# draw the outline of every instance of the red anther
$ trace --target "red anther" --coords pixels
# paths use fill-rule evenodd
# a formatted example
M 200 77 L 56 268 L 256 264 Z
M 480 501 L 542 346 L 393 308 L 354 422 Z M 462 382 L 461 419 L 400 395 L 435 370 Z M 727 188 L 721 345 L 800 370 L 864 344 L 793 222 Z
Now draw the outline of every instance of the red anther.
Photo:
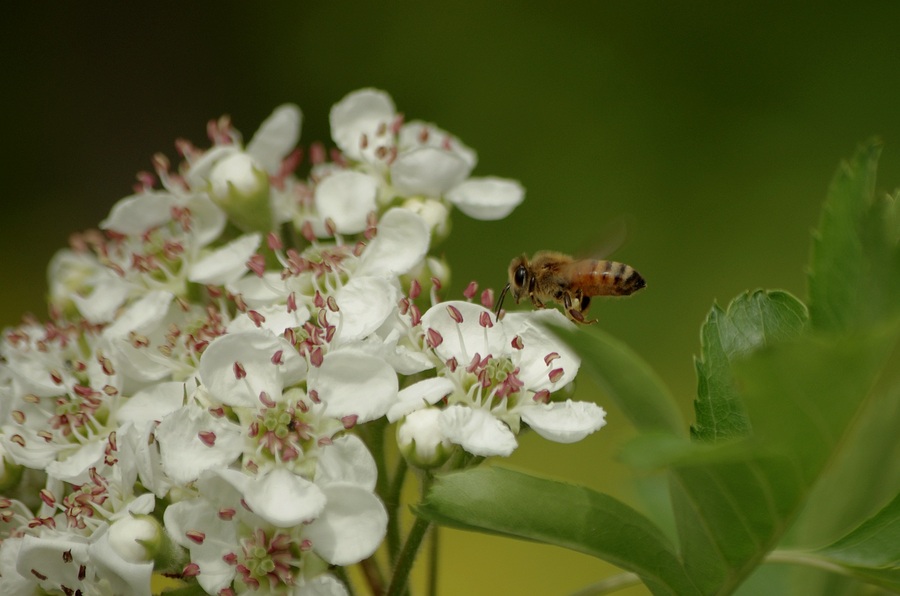
M 426 339 L 428 344 L 431 348 L 435 348 L 441 345 L 443 338 L 440 333 L 433 329 L 434 328 L 429 328 L 426 332 Z
M 233 369 L 236 380 L 241 380 L 247 376 L 246 371 L 240 362 L 235 362 L 233 365 Z
M 261 391 L 258 399 L 265 407 L 269 408 L 273 408 L 277 405 L 275 401 L 269 396 L 267 392 Z
M 248 310 L 247 313 L 248 316 L 257 328 L 260 328 L 266 320 L 264 316 L 258 312 L 254 310 Z
M 475 295 L 477 291 L 478 285 L 476 281 L 471 281 L 463 292 L 463 295 L 470 301 Z
M 421 285 L 417 279 L 413 279 L 410 284 L 409 295 L 410 299 L 414 300 L 420 296 L 422 290 Z
M 453 320 L 458 324 L 463 323 L 463 317 L 460 311 L 456 307 L 452 305 L 448 305 L 447 310 Z
M 564 373 L 563 368 L 558 368 L 551 370 L 548 374 L 550 381 L 555 383 L 561 379 Z
M 487 309 L 492 310 L 494 306 L 494 294 L 493 289 L 489 288 L 484 290 L 481 294 L 480 300 L 482 305 Z

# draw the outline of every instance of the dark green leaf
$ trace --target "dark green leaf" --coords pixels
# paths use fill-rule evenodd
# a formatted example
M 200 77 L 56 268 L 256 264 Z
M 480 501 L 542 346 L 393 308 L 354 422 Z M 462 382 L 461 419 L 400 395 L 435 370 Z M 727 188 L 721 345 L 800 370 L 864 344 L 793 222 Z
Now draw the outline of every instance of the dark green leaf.
M 602 558 L 637 574 L 655 594 L 698 594 L 697 590 L 687 579 L 672 545 L 655 525 L 635 510 L 607 495 L 582 487 L 536 477 L 500 468 L 476 468 L 438 478 L 422 504 L 416 508 L 416 514 L 438 523 L 457 528 L 484 532 L 553 544 Z
M 805 326 L 808 317 L 805 306 L 790 294 L 780 291 L 744 293 L 731 302 L 724 313 L 717 305 L 713 307 L 701 330 L 701 357 L 695 362 L 698 378 L 698 396 L 695 402 L 696 421 L 692 428 L 692 435 L 701 440 L 711 442 L 745 436 L 750 433 L 750 423 L 734 383 L 730 365 L 736 360 L 745 357 L 756 349 L 797 336 Z
M 598 328 L 582 327 L 574 330 L 554 326 L 553 331 L 574 348 L 583 358 L 582 366 L 634 424 L 642 431 L 665 431 L 677 434 L 684 434 L 684 422 L 669 390 L 648 364 L 626 345 Z

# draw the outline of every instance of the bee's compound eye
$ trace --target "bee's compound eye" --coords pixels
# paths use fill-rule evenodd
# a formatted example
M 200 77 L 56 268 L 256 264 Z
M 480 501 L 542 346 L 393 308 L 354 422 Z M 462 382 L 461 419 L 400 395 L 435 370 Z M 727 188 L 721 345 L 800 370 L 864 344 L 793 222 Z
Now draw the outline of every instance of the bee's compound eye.
M 524 265 L 520 265 L 516 270 L 514 276 L 514 281 L 516 286 L 521 287 L 525 286 L 527 271 Z

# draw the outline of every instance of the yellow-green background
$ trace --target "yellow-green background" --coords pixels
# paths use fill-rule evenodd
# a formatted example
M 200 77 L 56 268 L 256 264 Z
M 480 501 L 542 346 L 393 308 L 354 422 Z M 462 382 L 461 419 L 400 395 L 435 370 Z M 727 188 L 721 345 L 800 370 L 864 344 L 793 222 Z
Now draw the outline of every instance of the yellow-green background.
M 303 143 L 328 139 L 327 115 L 330 105 L 355 88 L 375 86 L 389 91 L 407 117 L 434 121 L 479 151 L 477 174 L 519 178 L 527 189 L 526 202 L 504 222 L 479 222 L 455 213 L 453 235 L 442 247 L 456 274 L 453 293 L 472 279 L 498 288 L 511 256 L 540 249 L 575 251 L 593 246 L 609 221 L 624 216 L 629 224 L 627 244 L 614 256 L 635 265 L 648 280 L 648 288 L 632 299 L 595 305 L 603 326 L 639 351 L 672 387 L 688 413 L 695 384 L 691 355 L 698 353 L 698 327 L 714 299 L 724 304 L 745 288 L 784 288 L 803 297 L 809 233 L 837 161 L 874 133 L 887 140 L 879 178 L 887 189 L 900 183 L 900 3 L 664 2 L 354 2 L 105 4 L 17 3 L 4 10 L 2 29 L 2 157 L 0 237 L 0 325 L 14 324 L 25 310 L 42 314 L 45 263 L 72 231 L 95 226 L 117 199 L 129 193 L 136 171 L 150 168 L 150 155 L 161 150 L 174 159 L 173 140 L 181 136 L 203 145 L 206 120 L 227 112 L 247 136 L 277 104 L 292 100 L 304 109 Z M 566 594 L 613 571 L 593 559 L 558 549 L 471 534 L 444 534 L 441 594 Z M 506 464 L 579 482 L 630 500 L 630 473 L 613 459 L 630 429 L 611 407 L 608 427 L 576 446 L 561 446 L 529 435 Z M 584 382 L 580 394 L 609 405 Z

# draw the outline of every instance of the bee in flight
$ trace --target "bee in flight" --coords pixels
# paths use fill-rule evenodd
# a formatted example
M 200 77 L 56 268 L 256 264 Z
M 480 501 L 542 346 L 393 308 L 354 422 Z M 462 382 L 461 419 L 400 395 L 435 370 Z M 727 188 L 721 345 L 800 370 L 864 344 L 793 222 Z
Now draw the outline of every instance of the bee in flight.
M 596 319 L 588 321 L 585 317 L 593 296 L 627 296 L 646 286 L 642 276 L 631 266 L 616 261 L 587 259 L 577 260 L 565 254 L 549 251 L 538 251 L 529 262 L 526 255 L 514 258 L 509 265 L 509 282 L 501 292 L 496 312 L 498 317 L 506 293 L 510 290 L 516 302 L 527 295 L 535 308 L 544 308 L 546 301 L 552 300 L 563 305 L 566 314 L 571 320 L 581 323 L 595 323 Z

